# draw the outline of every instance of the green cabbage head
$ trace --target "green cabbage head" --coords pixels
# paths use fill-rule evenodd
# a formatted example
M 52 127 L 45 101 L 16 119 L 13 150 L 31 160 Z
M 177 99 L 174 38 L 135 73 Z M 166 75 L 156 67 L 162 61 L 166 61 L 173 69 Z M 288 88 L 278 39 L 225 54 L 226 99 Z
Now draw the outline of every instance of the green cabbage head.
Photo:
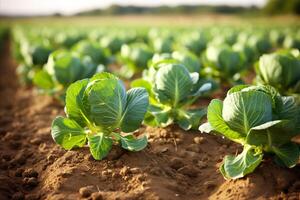
M 201 125 L 199 129 L 202 132 L 209 132 L 213 131 L 233 141 L 243 145 L 243 152 L 236 156 L 226 156 L 220 169 L 225 178 L 235 179 L 240 178 L 254 171 L 255 169 L 262 161 L 264 154 L 268 154 L 273 155 L 275 162 L 279 164 L 290 168 L 295 166 L 299 159 L 299 146 L 291 141 L 293 137 L 300 134 L 300 108 L 296 103 L 294 97 L 288 96 L 280 96 L 274 88 L 270 86 L 254 86 L 240 85 L 234 87 L 228 91 L 226 98 L 222 101 L 217 99 L 212 100 L 208 107 L 207 115 L 208 123 Z
M 296 95 L 299 99 L 300 93 L 300 58 L 295 56 L 292 51 L 280 51 L 270 54 L 266 54 L 260 57 L 258 65 L 256 66 L 257 80 L 258 83 L 271 85 L 281 92 L 283 94 L 291 94 Z

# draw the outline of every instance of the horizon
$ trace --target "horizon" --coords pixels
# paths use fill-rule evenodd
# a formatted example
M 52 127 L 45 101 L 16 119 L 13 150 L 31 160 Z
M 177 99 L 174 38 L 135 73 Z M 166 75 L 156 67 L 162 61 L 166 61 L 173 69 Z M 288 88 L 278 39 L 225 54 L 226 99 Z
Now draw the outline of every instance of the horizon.
M 171 0 L 151 0 L 153 1 L 146 0 L 142 2 L 135 0 L 129 0 L 125 2 L 121 0 L 107 0 L 104 2 L 101 0 L 42 0 L 44 1 L 36 0 L 0 0 L 0 15 L 13 16 L 26 16 L 51 15 L 59 13 L 66 16 L 71 15 L 84 11 L 99 9 L 104 9 L 112 5 L 129 6 L 143 6 L 148 7 L 165 6 L 192 5 L 207 5 L 216 6 L 220 5 L 235 6 L 249 7 L 253 6 L 262 7 L 266 2 L 266 0 Z

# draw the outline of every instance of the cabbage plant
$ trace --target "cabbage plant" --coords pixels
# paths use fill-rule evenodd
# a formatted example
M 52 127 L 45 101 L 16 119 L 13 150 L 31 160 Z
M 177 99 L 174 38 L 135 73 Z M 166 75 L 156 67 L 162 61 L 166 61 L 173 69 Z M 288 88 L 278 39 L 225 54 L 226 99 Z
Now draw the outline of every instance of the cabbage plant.
M 208 38 L 206 34 L 202 31 L 195 31 L 193 32 L 181 35 L 178 39 L 178 45 L 177 43 L 178 48 L 184 47 L 185 48 L 197 55 L 200 55 L 201 52 L 204 51 L 208 42 Z
M 179 51 L 175 51 L 171 53 L 155 54 L 154 55 L 151 61 L 151 62 L 150 66 L 154 64 L 168 59 L 171 60 L 173 59 L 176 60 L 184 65 L 189 71 L 190 72 L 195 72 L 199 73 L 201 68 L 201 63 L 197 56 L 191 52 L 187 50 L 181 50 Z
M 30 66 L 38 66 L 40 67 L 47 62 L 49 56 L 52 50 L 53 49 L 49 46 L 48 46 L 41 44 L 36 44 L 28 43 L 24 42 L 24 43 L 21 47 L 21 53 L 23 57 L 25 63 Z
M 286 48 L 295 48 L 299 50 L 300 50 L 300 36 L 294 35 L 287 35 L 284 40 L 283 45 Z
M 227 45 L 210 45 L 207 49 L 203 57 L 204 65 L 205 63 L 205 68 L 204 70 L 206 75 L 214 78 L 219 79 L 219 81 L 231 84 L 234 84 L 241 81 L 240 76 L 241 78 L 241 73 L 246 69 L 247 69 L 246 61 L 247 61 L 244 53 L 239 51 L 234 50 L 230 47 Z
M 89 56 L 80 57 L 79 54 L 74 53 L 63 50 L 59 50 L 54 52 L 50 55 L 47 63 L 42 70 L 38 71 L 34 76 L 33 81 L 36 86 L 40 89 L 40 91 L 48 94 L 53 95 L 59 99 L 63 100 L 65 92 L 68 86 L 72 83 L 76 81 L 84 78 L 88 78 L 94 75 L 97 71 L 101 71 L 105 70 L 101 67 L 99 68 L 92 60 Z
M 150 59 L 152 58 L 153 54 L 152 50 L 146 45 L 142 43 L 134 43 L 132 44 L 124 44 L 121 48 L 120 56 L 120 60 L 123 65 L 120 74 L 121 75 L 128 78 L 132 77 L 135 73 L 141 72 L 142 70 L 147 68 L 147 64 Z
M 267 35 L 263 34 L 252 34 L 248 39 L 247 43 L 248 43 L 249 46 L 256 50 L 256 55 L 259 56 L 263 54 L 264 53 L 266 53 L 271 50 L 272 46 L 270 40 Z
M 74 30 L 70 30 L 68 31 L 64 31 L 56 34 L 54 39 L 54 43 L 58 46 L 61 47 L 70 48 L 85 37 L 84 34 L 80 33 L 77 33 L 79 32 Z
M 19 46 L 14 50 L 18 51 L 18 55 L 17 59 L 20 64 L 19 65 L 17 69 L 17 73 L 19 77 L 22 84 L 31 84 L 35 73 L 42 68 L 42 67 L 47 61 L 50 54 L 53 49 L 49 45 L 39 41 L 30 42 L 24 39 L 25 40 L 21 40 Z
M 206 108 L 193 109 L 189 109 L 190 105 L 196 101 L 201 96 L 211 90 L 211 83 L 207 83 L 204 81 L 199 80 L 199 73 L 190 73 L 184 65 L 170 60 L 165 60 L 152 66 L 147 73 L 144 73 L 143 79 L 138 79 L 132 82 L 132 87 L 140 86 L 145 87 L 150 95 L 150 105 L 144 121 L 146 125 L 164 127 L 169 125 L 175 123 L 185 130 L 188 130 L 192 128 L 197 128 L 201 119 L 206 113 Z
M 166 38 L 161 37 L 153 39 L 152 44 L 154 51 L 158 53 L 168 53 L 172 52 L 172 42 L 173 42 L 170 38 Z
M 243 146 L 243 151 L 239 154 L 235 156 L 231 155 L 225 157 L 221 166 L 220 170 L 225 178 L 234 179 L 240 178 L 254 171 L 257 166 L 261 163 L 265 154 L 270 154 L 278 164 L 291 168 L 297 164 L 299 157 L 299 146 L 291 141 L 293 137 L 300 134 L 300 108 L 296 103 L 294 98 L 290 96 L 280 96 L 278 92 L 271 86 L 254 86 L 240 85 L 234 87 L 228 91 L 227 95 L 223 102 L 217 99 L 212 100 L 208 107 L 207 115 L 208 123 L 201 125 L 199 129 L 202 132 L 209 132 L 213 131 Z
M 132 151 L 139 151 L 145 148 L 147 144 L 147 136 L 136 138 L 132 133 L 139 128 L 146 112 L 149 103 L 147 91 L 143 88 L 135 88 L 131 89 L 126 92 L 124 85 L 117 77 L 109 73 L 103 72 L 93 76 L 92 78 L 78 81 L 69 86 L 66 93 L 66 101 L 65 110 L 67 117 L 56 117 L 52 123 L 51 133 L 55 142 L 67 150 L 84 146 L 88 143 L 89 148 L 92 155 L 96 160 L 100 160 L 107 156 L 114 143 L 119 143 L 125 149 Z
M 82 40 L 72 47 L 72 51 L 79 53 L 81 57 L 86 56 L 90 56 L 93 62 L 97 64 L 101 64 L 105 65 L 107 63 L 108 59 L 107 60 L 108 52 L 106 51 L 102 48 L 97 43 L 88 41 L 86 40 Z
M 257 76 L 256 79 L 258 83 L 271 85 L 280 91 L 281 93 L 294 95 L 298 98 L 300 104 L 300 59 L 299 55 L 294 55 L 292 51 L 280 51 L 270 54 L 266 54 L 260 57 L 259 62 L 256 66 L 256 72 Z
M 255 49 L 254 49 L 247 44 L 247 43 L 242 42 L 238 42 L 236 43 L 232 46 L 233 50 L 237 52 L 241 52 L 245 56 L 246 62 L 247 65 L 251 65 L 255 59 Z
M 108 34 L 104 36 L 100 39 L 100 46 L 105 49 L 107 49 L 109 50 L 111 54 L 115 54 L 120 51 L 121 46 L 125 43 L 124 42 L 120 37 L 121 36 L 113 35 L 108 35 Z

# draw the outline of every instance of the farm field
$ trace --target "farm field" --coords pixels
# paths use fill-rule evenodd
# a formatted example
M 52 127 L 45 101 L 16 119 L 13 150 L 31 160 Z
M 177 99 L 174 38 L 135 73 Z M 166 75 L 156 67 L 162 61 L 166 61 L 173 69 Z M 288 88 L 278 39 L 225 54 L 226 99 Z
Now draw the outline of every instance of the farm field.
M 299 139 L 300 127 L 300 33 L 298 18 L 290 17 L 273 18 L 273 24 L 268 23 L 271 19 L 249 19 L 244 21 L 233 17 L 212 15 L 204 17 L 164 16 L 158 18 L 132 16 L 105 18 L 57 18 L 5 20 L 1 23 L 0 34 L 1 53 L 0 60 L 0 132 L 1 136 L 0 157 L 0 199 L 94 199 L 118 199 L 122 200 L 147 199 L 186 199 L 190 200 L 219 199 L 300 199 Z

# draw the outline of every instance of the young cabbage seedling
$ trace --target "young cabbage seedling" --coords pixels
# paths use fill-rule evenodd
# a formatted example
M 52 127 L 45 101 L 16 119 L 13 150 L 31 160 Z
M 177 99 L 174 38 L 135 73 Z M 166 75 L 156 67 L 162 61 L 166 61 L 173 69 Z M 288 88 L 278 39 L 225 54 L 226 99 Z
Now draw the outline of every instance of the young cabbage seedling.
M 133 81 L 132 85 L 133 87 L 140 86 L 145 87 L 148 91 L 150 95 L 150 105 L 144 122 L 148 125 L 164 127 L 176 122 L 182 129 L 187 130 L 193 128 L 197 128 L 201 119 L 206 113 L 206 108 L 194 109 L 187 108 L 198 99 L 202 95 L 211 90 L 211 83 L 204 83 L 199 80 L 199 73 L 190 73 L 185 66 L 173 60 L 164 60 L 151 67 L 148 71 L 144 73 L 144 78 Z
M 190 73 L 195 72 L 199 73 L 201 69 L 201 65 L 200 61 L 195 54 L 187 50 L 182 50 L 178 51 L 175 51 L 172 53 L 154 54 L 151 61 L 150 60 L 148 65 L 150 66 L 150 67 L 156 63 L 160 62 L 167 59 L 171 60 L 173 59 L 181 63 L 187 68 Z
M 121 50 L 119 57 L 120 62 L 123 64 L 120 74 L 126 78 L 130 78 L 135 74 L 147 68 L 147 64 L 150 59 L 152 58 L 153 54 L 152 50 L 146 45 L 142 43 L 135 43 L 130 45 L 126 44 L 122 45 Z
M 243 152 L 236 156 L 226 156 L 220 169 L 225 178 L 235 179 L 240 178 L 254 171 L 261 162 L 265 153 L 273 155 L 276 162 L 279 164 L 290 168 L 295 166 L 299 159 L 299 146 L 290 140 L 299 133 L 300 127 L 300 109 L 295 102 L 294 98 L 290 96 L 286 97 L 279 95 L 275 89 L 270 86 L 255 86 L 239 85 L 229 90 L 226 97 L 223 102 L 217 99 L 212 100 L 208 107 L 207 118 L 208 116 L 208 123 L 201 125 L 199 129 L 202 132 L 209 132 L 213 131 L 218 133 L 233 141 L 243 145 Z
M 74 52 L 68 52 L 63 50 L 59 50 L 52 53 L 49 58 L 47 63 L 42 70 L 36 73 L 33 79 L 34 84 L 39 88 L 41 92 L 46 93 L 55 97 L 63 101 L 64 100 L 65 92 L 68 86 L 72 83 L 78 80 L 85 78 L 89 78 L 94 75 L 98 71 L 102 71 L 105 69 L 101 66 L 98 67 L 92 60 L 91 57 L 87 56 L 80 57 L 80 55 Z
M 192 31 L 194 32 L 189 32 L 186 34 L 181 35 L 178 37 L 178 41 L 176 45 L 175 43 L 176 48 L 180 49 L 183 47 L 192 52 L 196 55 L 199 55 L 205 50 L 209 39 L 207 34 L 205 32 L 201 31 Z
M 226 83 L 230 85 L 234 85 L 241 82 L 241 74 L 247 67 L 246 62 L 246 58 L 243 52 L 233 50 L 232 48 L 227 45 L 219 45 L 211 44 L 207 49 L 205 53 L 202 58 L 205 66 L 204 71 L 207 76 L 217 79 L 222 83 Z
M 22 84 L 27 85 L 32 84 L 32 80 L 35 73 L 39 71 L 47 61 L 49 56 L 49 55 L 53 49 L 50 45 L 43 44 L 43 42 L 42 41 L 38 41 L 30 42 L 24 39 L 19 42 L 21 44 L 17 45 L 14 46 L 19 49 L 14 49 L 19 53 L 16 58 L 20 64 L 19 65 L 17 69 L 17 73 L 19 77 Z
M 270 54 L 266 54 L 260 57 L 259 62 L 256 66 L 256 73 L 257 75 L 256 79 L 258 83 L 271 85 L 277 89 L 282 93 L 287 95 L 291 95 L 295 96 L 298 100 L 300 106 L 300 63 L 299 50 L 293 51 L 281 51 Z
M 165 37 L 156 37 L 154 38 L 153 38 L 151 42 L 154 50 L 154 52 L 159 53 L 171 53 L 173 48 L 172 49 L 173 41 L 171 38 Z
M 106 65 L 108 61 L 108 58 L 109 54 L 107 50 L 100 47 L 100 45 L 95 42 L 91 42 L 87 40 L 82 40 L 72 47 L 72 51 L 76 52 L 82 57 L 87 56 L 91 57 L 92 60 L 95 64 L 100 65 L 98 64 Z
M 123 148 L 132 151 L 139 151 L 145 148 L 147 144 L 147 137 L 135 138 L 133 134 L 124 134 L 134 132 L 139 128 L 143 120 L 149 104 L 148 93 L 144 88 L 135 88 L 131 89 L 126 92 L 124 85 L 117 77 L 109 73 L 102 72 L 93 76 L 91 79 L 84 79 L 71 84 L 67 90 L 66 95 L 66 103 L 65 110 L 67 117 L 58 117 L 53 121 L 51 133 L 55 142 L 67 150 L 86 145 L 87 141 L 92 155 L 96 160 L 100 160 L 107 156 L 112 147 L 113 143 L 120 143 Z

